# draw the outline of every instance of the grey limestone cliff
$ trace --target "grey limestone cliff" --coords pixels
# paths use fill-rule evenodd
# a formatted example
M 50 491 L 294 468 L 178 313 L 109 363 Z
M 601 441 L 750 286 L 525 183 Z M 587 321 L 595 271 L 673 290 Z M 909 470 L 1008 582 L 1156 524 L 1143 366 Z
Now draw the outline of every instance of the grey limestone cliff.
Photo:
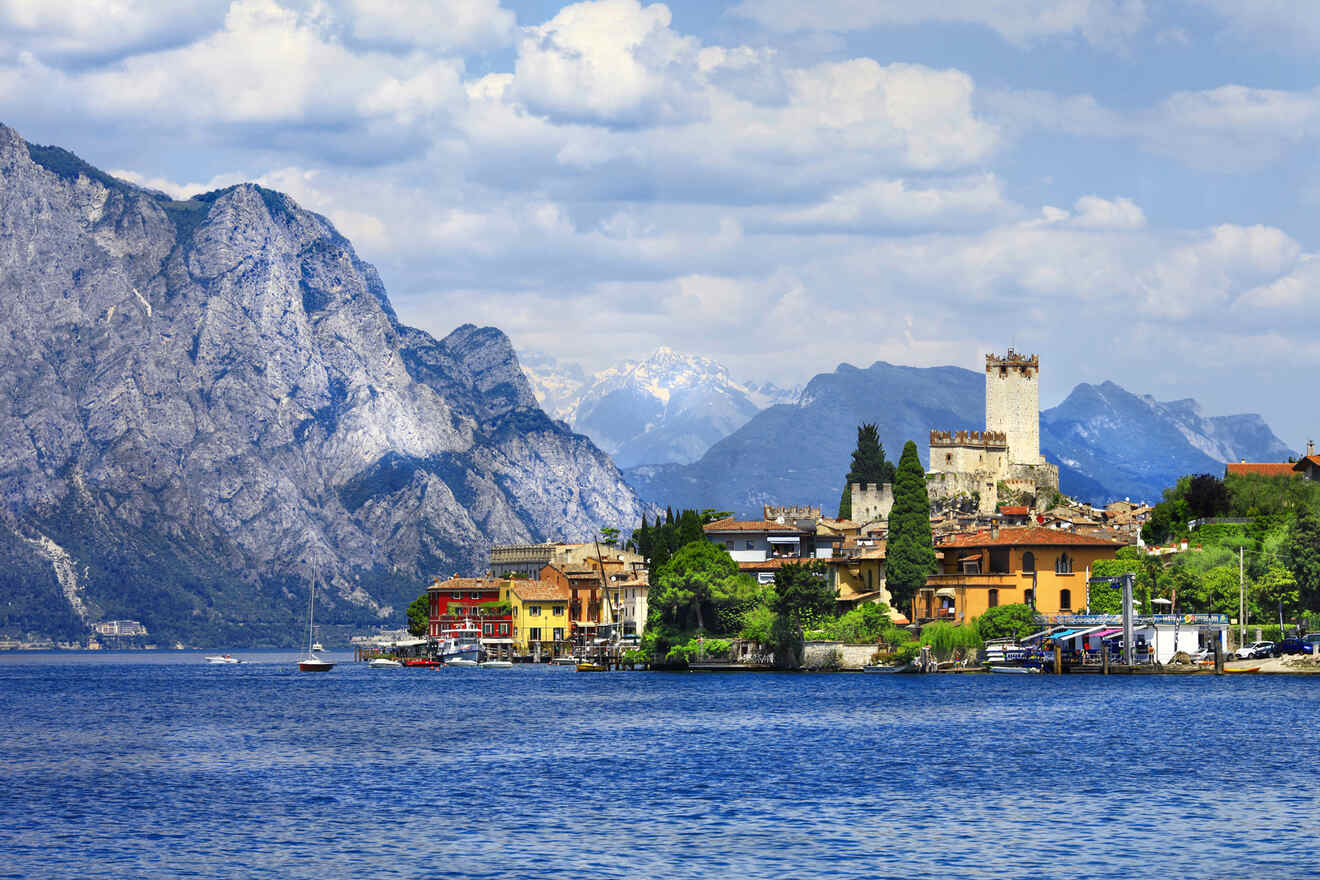
M 277 644 L 291 636 L 312 579 L 322 582 L 325 620 L 401 622 L 401 604 L 413 598 L 432 574 L 478 571 L 489 543 L 589 536 L 604 524 L 626 525 L 640 518 L 640 505 L 607 455 L 541 413 L 505 335 L 492 328 L 461 327 L 441 341 L 398 322 L 379 278 L 328 221 L 270 190 L 246 184 L 179 202 L 109 177 L 60 149 L 31 146 L 0 125 L 0 486 L 4 492 L 0 542 L 0 631 L 75 634 L 100 616 L 140 618 L 159 639 Z

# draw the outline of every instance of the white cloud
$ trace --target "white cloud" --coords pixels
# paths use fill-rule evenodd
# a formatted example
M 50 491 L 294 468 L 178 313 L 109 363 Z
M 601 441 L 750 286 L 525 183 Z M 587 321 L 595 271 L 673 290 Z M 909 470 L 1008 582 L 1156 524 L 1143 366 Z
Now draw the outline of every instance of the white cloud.
M 931 23 L 973 24 L 989 28 L 1011 43 L 1023 45 L 1046 38 L 1077 35 L 1096 45 L 1112 45 L 1131 37 L 1146 24 L 1145 0 L 944 0 L 938 3 L 915 3 L 908 0 L 818 0 L 809 4 L 791 0 L 745 0 L 735 11 L 773 31 L 790 32 L 806 30 L 849 31 L 879 27 L 912 26 Z
M 840 191 L 824 201 L 806 208 L 783 211 L 777 217 L 777 225 L 798 229 L 836 230 L 857 233 L 869 233 L 881 229 L 899 229 L 961 228 L 980 225 L 1018 213 L 1020 209 L 1005 198 L 1001 180 L 993 174 L 988 173 L 969 177 L 923 181 L 882 178 Z
M 697 41 L 670 30 L 671 14 L 667 6 L 658 2 L 644 7 L 636 0 L 590 0 L 565 7 L 544 25 L 526 28 L 519 42 L 513 93 L 534 113 L 574 120 L 586 120 L 610 123 L 661 123 L 685 119 L 700 113 L 700 92 L 693 78 L 697 71 Z
M 500 7 L 499 0 L 348 0 L 347 5 L 354 38 L 367 43 L 448 52 L 461 49 L 485 49 L 505 46 L 511 43 L 515 28 L 515 14 Z
M 1285 275 L 1248 291 L 1236 300 L 1232 308 L 1235 315 L 1251 322 L 1262 321 L 1275 328 L 1284 325 L 1296 325 L 1299 321 L 1313 326 L 1320 315 L 1320 255 L 1306 254 L 1299 258 L 1292 271 Z
M 1276 46 L 1285 46 L 1297 48 L 1312 48 L 1320 46 L 1320 7 L 1311 0 L 1199 0 L 1200 5 L 1208 8 L 1219 15 L 1231 31 L 1247 39 Z
M 1141 208 L 1128 198 L 1123 197 L 1113 200 L 1109 200 L 1093 195 L 1082 196 L 1076 203 L 1070 222 L 1077 227 L 1099 229 L 1138 229 L 1145 226 L 1146 218 Z
M 185 43 L 219 27 L 229 0 L 196 0 L 182 4 L 171 0 L 0 0 L 0 57 L 29 53 L 50 60 L 93 60 L 114 57 L 124 53 Z

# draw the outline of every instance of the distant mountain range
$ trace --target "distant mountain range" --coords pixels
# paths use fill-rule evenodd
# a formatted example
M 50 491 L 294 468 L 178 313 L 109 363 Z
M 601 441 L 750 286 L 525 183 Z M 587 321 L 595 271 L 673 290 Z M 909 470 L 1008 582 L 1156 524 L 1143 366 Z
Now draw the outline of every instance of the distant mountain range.
M 502 331 L 466 325 L 440 340 L 398 322 L 377 273 L 328 222 L 278 193 L 246 183 L 180 201 L 115 179 L 59 148 L 31 145 L 0 125 L 0 615 L 0 636 L 84 637 L 90 623 L 107 618 L 140 619 L 154 641 L 233 646 L 295 644 L 312 581 L 318 581 L 318 619 L 327 624 L 403 624 L 403 608 L 436 575 L 483 572 L 490 543 L 589 538 L 602 526 L 636 523 L 643 508 L 608 455 L 542 412 Z
M 896 460 L 906 440 L 914 440 L 927 464 L 929 429 L 984 428 L 984 374 L 955 367 L 915 368 L 879 362 L 864 370 L 845 364 L 810 381 L 795 404 L 773 406 L 761 412 L 690 464 L 641 465 L 625 468 L 625 476 L 645 499 L 676 507 L 718 507 L 754 516 L 765 503 L 820 504 L 826 513 L 835 512 L 860 422 L 875 422 L 889 458 Z M 1041 445 L 1046 458 L 1059 465 L 1062 492 L 1099 505 L 1120 498 L 1154 501 L 1181 475 L 1201 472 L 1220 473 L 1228 460 L 1284 460 L 1291 452 L 1258 415 L 1205 417 L 1191 399 L 1165 403 L 1130 393 L 1109 381 L 1099 386 L 1079 385 L 1062 404 L 1041 414 Z
M 630 361 L 588 377 L 578 364 L 558 362 L 543 354 L 523 353 L 523 368 L 542 407 L 591 439 L 622 467 L 663 463 L 688 463 L 699 459 L 715 442 L 731 434 L 767 406 L 796 399 L 798 390 L 781 388 L 771 383 L 748 385 L 732 381 L 726 368 L 712 359 L 679 353 L 663 346 L 641 362 Z

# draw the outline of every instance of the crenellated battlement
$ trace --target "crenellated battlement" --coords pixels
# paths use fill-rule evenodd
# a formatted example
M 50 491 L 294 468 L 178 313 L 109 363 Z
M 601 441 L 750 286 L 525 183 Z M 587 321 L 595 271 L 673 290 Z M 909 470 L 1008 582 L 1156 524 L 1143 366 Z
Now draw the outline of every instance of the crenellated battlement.
M 969 447 L 989 449 L 996 448 L 1003 448 L 1007 446 L 1007 436 L 1004 432 L 988 431 L 961 430 L 956 432 L 935 430 L 930 430 L 929 445 L 933 447 Z
M 1038 355 L 1034 354 L 1029 356 L 1018 353 L 1010 347 L 1006 354 L 1002 357 L 992 353 L 986 354 L 986 368 L 987 372 L 997 369 L 1013 369 L 1022 371 L 1027 375 L 1031 375 L 1027 371 L 1035 372 L 1039 370 L 1039 362 Z

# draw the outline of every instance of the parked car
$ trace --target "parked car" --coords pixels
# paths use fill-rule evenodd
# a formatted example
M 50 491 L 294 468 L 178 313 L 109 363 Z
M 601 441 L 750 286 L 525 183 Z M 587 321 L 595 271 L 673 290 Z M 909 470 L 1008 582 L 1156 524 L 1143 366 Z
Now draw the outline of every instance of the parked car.
M 1271 654 L 1276 657 L 1287 654 L 1315 654 L 1315 644 L 1300 637 L 1290 637 L 1282 640 L 1275 644 Z
M 1259 641 L 1247 646 L 1240 647 L 1233 655 L 1235 659 L 1260 659 L 1269 657 L 1274 647 L 1274 643 L 1270 641 Z

